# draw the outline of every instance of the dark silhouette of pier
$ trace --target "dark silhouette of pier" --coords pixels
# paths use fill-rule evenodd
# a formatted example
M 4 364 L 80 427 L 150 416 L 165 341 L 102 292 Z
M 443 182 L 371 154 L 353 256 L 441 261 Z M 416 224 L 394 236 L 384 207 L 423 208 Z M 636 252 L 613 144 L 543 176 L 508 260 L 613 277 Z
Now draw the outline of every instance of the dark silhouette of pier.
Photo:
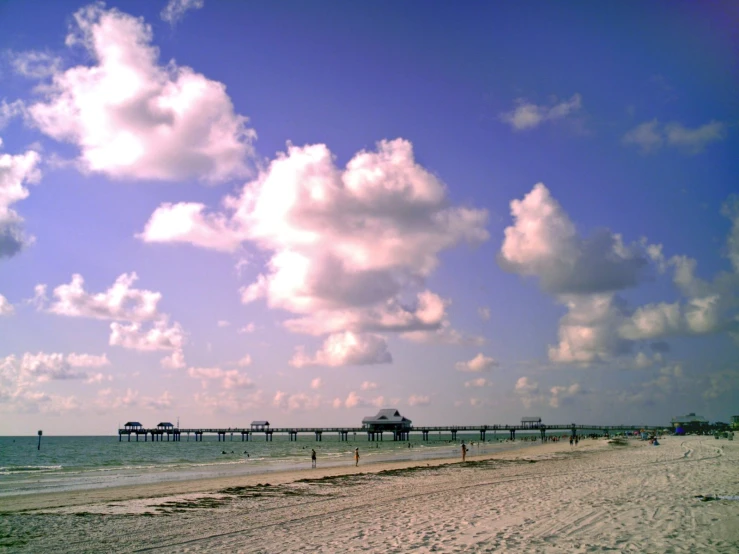
M 579 431 L 603 431 L 604 433 L 662 429 L 663 426 L 622 425 L 616 426 L 582 425 L 573 424 L 547 425 L 541 424 L 430 426 L 416 426 L 394 430 L 374 430 L 363 427 L 278 427 L 261 426 L 257 428 L 252 427 L 216 428 L 180 428 L 169 425 L 146 428 L 139 424 L 127 424 L 118 430 L 119 442 L 125 434 L 130 442 L 133 434 L 137 442 L 142 434 L 147 442 L 149 435 L 152 441 L 163 441 L 165 436 L 167 441 L 180 441 L 182 435 L 193 436 L 195 441 L 202 441 L 205 434 L 216 434 L 219 441 L 225 441 L 228 435 L 232 442 L 234 435 L 241 436 L 241 441 L 252 441 L 262 434 L 266 441 L 273 441 L 273 434 L 286 435 L 290 441 L 297 441 L 299 434 L 313 434 L 316 441 L 322 441 L 323 434 L 336 435 L 340 441 L 349 441 L 349 435 L 354 441 L 357 436 L 366 435 L 368 441 L 383 441 L 385 434 L 394 441 L 408 441 L 411 434 L 420 435 L 421 440 L 429 442 L 431 433 L 449 433 L 452 440 L 457 440 L 457 433 L 479 433 L 479 441 L 485 441 L 488 435 L 508 434 L 511 441 L 516 439 L 516 431 L 539 433 L 543 441 L 549 431 L 566 431 L 577 437 Z

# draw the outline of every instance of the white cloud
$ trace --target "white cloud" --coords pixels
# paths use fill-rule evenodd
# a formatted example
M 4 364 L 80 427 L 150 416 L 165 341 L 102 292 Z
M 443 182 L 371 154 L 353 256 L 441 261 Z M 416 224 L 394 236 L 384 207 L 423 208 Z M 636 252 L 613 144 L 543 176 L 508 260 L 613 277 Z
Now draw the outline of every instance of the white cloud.
M 522 377 L 517 380 L 514 390 L 515 394 L 518 395 L 526 409 L 530 408 L 534 402 L 540 400 L 541 396 L 538 383 L 527 377 Z
M 469 372 L 486 372 L 499 365 L 497 361 L 491 357 L 484 356 L 482 353 L 478 353 L 475 357 L 468 361 L 457 362 L 455 365 L 456 371 Z
M 184 17 L 185 13 L 189 10 L 201 9 L 204 5 L 204 0 L 168 0 L 167 4 L 160 14 L 161 19 L 173 26 Z
M 408 399 L 408 405 L 412 407 L 419 406 L 428 406 L 431 401 L 429 396 L 425 395 L 421 395 L 411 394 Z
M 92 66 L 78 66 L 62 71 L 55 71 L 50 84 L 42 88 L 46 100 L 34 104 L 28 109 L 31 121 L 44 133 L 57 140 L 70 142 L 80 149 L 79 166 L 86 171 L 99 172 L 115 178 L 174 180 L 178 181 L 195 178 L 210 182 L 218 182 L 246 174 L 245 159 L 252 155 L 253 130 L 248 128 L 246 118 L 236 114 L 224 86 L 172 61 L 165 66 L 158 65 L 159 50 L 152 44 L 152 28 L 142 20 L 113 9 L 105 11 L 102 4 L 93 4 L 76 11 L 72 28 L 66 39 L 67 46 L 82 46 L 94 62 Z
M 480 388 L 485 387 L 492 386 L 492 382 L 484 378 L 479 378 L 477 379 L 471 380 L 464 383 L 465 388 Z
M 232 391 L 222 391 L 215 393 L 203 392 L 195 394 L 193 399 L 195 404 L 205 411 L 212 412 L 218 412 L 233 415 L 243 415 L 244 411 L 252 410 L 264 407 L 265 403 L 264 394 L 263 390 L 257 390 L 250 392 L 240 391 L 236 393 Z
M 97 355 L 71 353 L 67 355 L 66 359 L 70 366 L 75 367 L 84 367 L 97 368 L 110 365 L 110 362 L 107 357 L 107 354 Z
M 321 388 L 322 386 L 322 382 L 321 378 L 314 378 L 311 382 L 311 386 L 310 384 L 311 389 L 317 390 Z
M 731 221 L 732 225 L 729 236 L 727 239 L 727 256 L 731 263 L 735 273 L 739 274 L 739 195 L 731 195 L 722 206 L 721 213 Z
M 463 346 L 482 346 L 486 341 L 484 337 L 475 335 L 466 335 L 453 328 L 448 320 L 445 319 L 441 321 L 438 329 L 432 330 L 421 330 L 405 332 L 400 335 L 403 339 L 413 342 L 423 344 L 437 344 Z
M 379 396 L 372 399 L 368 399 L 360 396 L 355 392 L 351 391 L 343 402 L 343 406 L 347 408 L 368 407 L 373 407 L 382 408 L 385 402 L 384 396 Z M 333 403 L 334 407 L 337 408 L 342 406 L 342 401 L 339 399 L 335 399 Z
M 317 409 L 321 403 L 321 399 L 319 395 L 310 395 L 303 393 L 288 394 L 278 390 L 273 399 L 273 405 L 282 410 L 288 412 L 303 412 Z
M 479 307 L 477 311 L 479 318 L 484 321 L 488 321 L 490 319 L 491 315 L 491 311 L 489 307 Z
M 444 183 L 415 161 L 412 146 L 407 140 L 379 141 L 376 151 L 359 151 L 342 170 L 334 165 L 334 157 L 325 145 L 288 146 L 287 153 L 281 154 L 235 197 L 226 197 L 223 212 L 207 213 L 203 204 L 179 204 L 158 207 L 140 236 L 147 242 L 183 242 L 218 250 L 232 250 L 247 240 L 271 255 L 265 270 L 251 284 L 242 289 L 242 301 L 249 302 L 264 298 L 271 308 L 284 309 L 298 316 L 284 323 L 290 331 L 316 335 L 373 332 L 404 332 L 439 329 L 445 320 L 445 301 L 422 286 L 439 263 L 439 253 L 463 241 L 476 242 L 487 240 L 487 211 L 450 206 Z
M 378 384 L 374 382 L 369 381 L 365 381 L 360 385 L 360 390 L 364 391 L 375 390 L 378 388 Z
M 16 73 L 32 79 L 42 79 L 54 75 L 61 69 L 62 59 L 48 52 L 38 51 L 26 51 L 24 52 L 12 52 L 10 55 L 11 64 Z
M 32 243 L 33 238 L 25 236 L 23 230 L 23 218 L 9 206 L 14 203 L 27 198 L 29 194 L 26 184 L 38 182 L 41 176 L 41 172 L 37 169 L 40 159 L 39 153 L 29 149 L 24 154 L 12 155 L 6 153 L 0 154 L 0 258 L 11 257 L 16 254 L 24 247 Z
M 14 314 L 15 310 L 12 304 L 0 293 L 0 316 L 9 316 Z
M 113 376 L 108 374 L 107 375 L 99 372 L 94 374 L 89 375 L 85 381 L 86 384 L 100 384 L 104 382 L 109 381 L 108 382 L 113 380 Z
M 538 183 L 522 200 L 513 200 L 510 206 L 515 225 L 507 227 L 499 258 L 500 265 L 506 270 L 526 276 L 537 276 L 545 290 L 556 293 L 593 293 L 619 290 L 637 284 L 642 277 L 649 258 L 640 244 L 624 245 L 621 236 L 604 229 L 586 240 L 579 236 L 572 221 L 542 183 Z
M 501 121 L 509 124 L 514 130 L 519 131 L 534 128 L 547 121 L 552 121 L 565 118 L 580 109 L 582 104 L 580 94 L 575 93 L 570 99 L 549 106 L 530 103 L 521 98 L 516 101 L 517 105 L 514 110 L 500 114 Z
M 228 327 L 230 326 L 230 322 L 226 320 L 220 320 L 216 323 L 219 328 L 223 328 Z
M 585 393 L 586 391 L 578 384 L 576 383 L 569 386 L 555 386 L 550 389 L 551 396 L 548 404 L 553 408 L 559 408 L 562 404 L 571 402 L 576 397 Z
M 387 349 L 387 342 L 382 336 L 368 334 L 357 334 L 350 332 L 329 335 L 323 344 L 313 357 L 305 354 L 304 349 L 298 348 L 290 363 L 294 367 L 318 366 L 339 367 L 355 365 L 367 365 L 391 363 L 392 357 Z
M 235 389 L 254 388 L 254 381 L 245 374 L 241 373 L 237 370 L 224 370 L 218 367 L 206 368 L 200 368 L 192 367 L 188 369 L 188 375 L 195 379 L 199 379 L 203 388 L 207 388 L 209 383 L 218 381 L 223 389 Z
M 239 329 L 237 333 L 244 334 L 249 334 L 254 332 L 256 328 L 255 324 L 254 323 L 250 323 L 245 326 Z
M 50 307 L 49 311 L 55 314 L 74 317 L 84 317 L 108 320 L 122 320 L 140 322 L 150 320 L 158 316 L 157 305 L 161 298 L 162 293 L 132 288 L 133 283 L 138 279 L 136 273 L 132 272 L 118 277 L 113 285 L 104 292 L 95 294 L 86 292 L 84 288 L 84 278 L 79 274 L 74 274 L 70 283 L 56 287 L 52 293 L 56 300 Z
M 251 356 L 247 354 L 247 355 L 243 356 L 239 361 L 238 359 L 237 365 L 241 367 L 246 367 L 251 365 L 252 364 L 252 360 Z
M 20 100 L 17 100 L 10 103 L 3 99 L 0 103 L 0 129 L 3 129 L 10 121 L 16 117 L 24 116 L 26 113 L 26 107 L 24 102 Z M 0 148 L 2 145 L 2 139 L 0 139 Z
M 184 332 L 178 322 L 170 326 L 167 318 L 163 317 L 148 326 L 148 329 L 138 322 L 126 323 L 113 322 L 110 326 L 111 332 L 109 339 L 109 345 L 141 351 L 181 350 L 185 340 Z
M 181 369 L 187 366 L 185 361 L 184 354 L 180 349 L 174 350 L 171 354 L 161 359 L 160 363 L 163 368 L 172 370 L 177 369 Z
M 727 127 L 724 122 L 712 121 L 696 128 L 691 129 L 678 122 L 672 122 L 661 126 L 657 118 L 639 125 L 625 134 L 622 142 L 627 145 L 632 144 L 638 146 L 645 155 L 659 149 L 665 144 L 678 148 L 689 154 L 697 154 L 703 151 L 708 144 L 726 139 L 727 133 Z

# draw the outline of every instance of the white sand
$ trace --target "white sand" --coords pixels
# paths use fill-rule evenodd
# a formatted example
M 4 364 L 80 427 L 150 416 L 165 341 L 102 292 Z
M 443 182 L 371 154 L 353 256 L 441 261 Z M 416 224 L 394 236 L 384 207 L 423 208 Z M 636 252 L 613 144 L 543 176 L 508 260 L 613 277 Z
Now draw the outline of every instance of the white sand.
M 567 443 L 539 445 L 528 449 L 486 457 L 490 461 L 463 465 L 432 461 L 427 469 L 382 474 L 377 471 L 419 465 L 415 463 L 379 464 L 373 467 L 341 468 L 246 477 L 226 483 L 217 480 L 98 491 L 66 495 L 40 495 L 3 500 L 0 510 L 32 510 L 6 513 L 0 519 L 0 543 L 13 552 L 113 552 L 150 551 L 173 552 L 480 552 L 491 551 L 524 552 L 739 552 L 739 502 L 729 500 L 701 501 L 697 495 L 738 495 L 739 487 L 739 443 L 705 437 L 666 438 L 658 448 L 635 440 L 625 447 L 609 446 L 603 441 L 586 440 L 572 451 Z M 267 482 L 271 485 L 226 493 L 218 491 L 228 486 L 249 486 Z M 300 483 L 295 479 L 327 475 L 339 476 L 322 482 Z

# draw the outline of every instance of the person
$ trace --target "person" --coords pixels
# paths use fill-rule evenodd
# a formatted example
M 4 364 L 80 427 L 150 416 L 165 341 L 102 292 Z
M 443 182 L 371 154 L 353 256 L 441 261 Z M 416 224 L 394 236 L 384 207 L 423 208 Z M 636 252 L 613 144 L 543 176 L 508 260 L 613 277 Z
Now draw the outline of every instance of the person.
M 467 447 L 466 446 L 463 440 L 461 445 L 462 453 L 462 461 L 465 462 L 466 460 Z
M 311 454 L 312 467 L 315 468 L 316 468 L 316 453 L 315 449 L 312 449 Z
M 355 449 L 354 455 L 355 461 L 355 467 L 359 466 L 358 465 L 359 459 L 360 458 L 359 451 L 358 447 L 356 448 Z

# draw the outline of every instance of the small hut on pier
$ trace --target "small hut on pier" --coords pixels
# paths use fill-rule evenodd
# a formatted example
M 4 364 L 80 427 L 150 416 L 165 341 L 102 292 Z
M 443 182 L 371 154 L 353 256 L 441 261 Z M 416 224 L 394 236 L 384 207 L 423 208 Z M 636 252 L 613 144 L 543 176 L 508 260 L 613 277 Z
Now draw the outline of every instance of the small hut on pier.
M 521 421 L 521 425 L 523 428 L 536 429 L 540 427 L 541 423 L 541 417 L 523 417 Z
M 170 430 L 174 429 L 174 425 L 172 423 L 168 422 L 160 422 L 157 426 L 158 429 L 166 430 Z
M 143 429 L 143 425 L 139 422 L 126 422 L 124 426 L 124 430 L 134 431 Z
M 368 431 L 372 432 L 409 430 L 411 426 L 411 420 L 401 415 L 397 409 L 382 409 L 374 416 L 369 416 L 362 419 L 362 427 Z
M 269 430 L 270 423 L 268 421 L 264 420 L 257 420 L 252 422 L 251 423 L 251 430 L 254 431 L 265 431 Z

